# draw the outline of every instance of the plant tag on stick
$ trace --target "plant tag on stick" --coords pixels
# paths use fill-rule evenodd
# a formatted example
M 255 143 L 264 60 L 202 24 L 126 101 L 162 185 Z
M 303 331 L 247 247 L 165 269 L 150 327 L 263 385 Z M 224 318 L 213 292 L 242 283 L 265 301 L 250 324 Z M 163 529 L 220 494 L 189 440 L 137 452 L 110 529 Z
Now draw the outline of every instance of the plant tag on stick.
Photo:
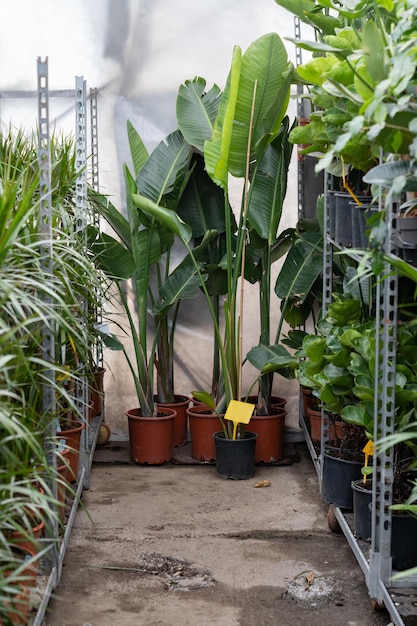
M 226 412 L 224 417 L 228 420 L 233 422 L 233 430 L 232 439 L 236 439 L 236 433 L 238 424 L 241 423 L 248 424 L 254 411 L 255 405 L 241 401 L 231 400 L 229 404 Z
M 373 456 L 374 452 L 374 446 L 373 441 L 369 440 L 362 450 L 365 455 L 365 467 L 368 467 L 369 456 Z M 364 474 L 364 478 L 363 481 L 365 484 L 366 480 L 366 474 Z

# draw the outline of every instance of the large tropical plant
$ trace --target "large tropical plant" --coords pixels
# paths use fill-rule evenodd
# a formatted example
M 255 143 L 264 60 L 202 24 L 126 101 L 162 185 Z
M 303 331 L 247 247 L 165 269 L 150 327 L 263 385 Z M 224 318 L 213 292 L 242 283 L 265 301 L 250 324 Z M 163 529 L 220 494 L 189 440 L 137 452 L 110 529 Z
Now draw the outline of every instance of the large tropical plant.
M 219 343 L 221 373 L 217 399 L 217 407 L 226 407 L 232 399 L 240 399 L 242 395 L 242 371 L 243 293 L 244 277 L 254 273 L 253 264 L 247 263 L 247 254 L 259 262 L 264 247 L 263 269 L 269 274 L 270 264 L 265 268 L 266 259 L 271 260 L 270 246 L 275 242 L 286 184 L 286 175 L 290 152 L 286 145 L 287 122 L 283 123 L 289 99 L 291 78 L 293 69 L 281 40 L 277 34 L 268 34 L 253 42 L 243 56 L 240 47 L 235 47 L 230 71 L 214 123 L 206 109 L 207 101 L 202 96 L 202 78 L 187 82 L 180 90 L 177 102 L 177 116 L 179 127 L 187 141 L 204 155 L 205 167 L 212 181 L 222 190 L 224 199 L 225 251 L 223 262 L 226 271 L 227 285 L 224 301 L 224 333 L 222 337 L 215 314 L 213 320 Z M 229 204 L 230 176 L 243 179 L 242 201 L 237 214 L 237 232 L 233 232 Z M 141 198 L 135 198 L 139 206 L 177 231 L 175 214 L 156 205 L 141 205 Z M 250 227 L 257 236 L 258 248 L 249 246 L 247 233 Z M 203 287 L 213 315 L 208 291 L 203 283 Z M 263 306 L 269 307 L 269 292 Z M 259 243 L 263 238 L 267 243 Z
M 183 299 L 193 297 L 202 280 L 195 272 L 202 266 L 199 258 L 212 238 L 216 233 L 209 232 L 193 249 L 194 260 L 187 254 L 174 264 L 171 255 L 175 235 L 187 243 L 192 239 L 192 229 L 175 212 L 195 167 L 192 162 L 193 150 L 178 130 L 167 136 L 150 155 L 132 124 L 128 122 L 127 126 L 133 165 L 133 174 L 125 164 L 127 218 L 104 196 L 92 193 L 92 200 L 96 208 L 116 233 L 119 239 L 90 227 L 89 244 L 98 264 L 115 285 L 129 323 L 129 334 L 133 342 L 134 359 L 124 350 L 135 386 L 139 405 L 144 416 L 152 416 L 154 412 L 154 369 L 156 364 L 158 380 L 158 402 L 169 402 L 174 400 L 174 332 L 179 303 Z M 174 216 L 169 228 L 160 218 L 151 214 L 150 207 L 159 206 Z M 126 291 L 127 281 L 133 278 L 133 298 Z M 152 311 L 153 326 L 150 327 L 148 308 Z

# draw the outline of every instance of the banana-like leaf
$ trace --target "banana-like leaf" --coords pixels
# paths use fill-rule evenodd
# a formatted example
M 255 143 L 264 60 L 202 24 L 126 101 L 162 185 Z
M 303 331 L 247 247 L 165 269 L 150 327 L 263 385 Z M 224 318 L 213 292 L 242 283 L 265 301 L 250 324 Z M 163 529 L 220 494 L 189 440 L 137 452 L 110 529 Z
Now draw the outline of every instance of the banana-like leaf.
M 322 235 L 318 232 L 309 232 L 304 234 L 302 239 L 298 240 L 293 246 L 289 252 L 285 260 L 282 268 L 277 278 L 275 286 L 275 293 L 280 299 L 285 300 L 292 295 L 297 295 L 302 303 L 309 293 L 314 283 L 320 275 L 322 271 L 322 255 L 321 250 Z
M 107 197 L 90 189 L 89 192 L 89 198 L 96 211 L 101 215 L 112 228 L 123 243 L 127 248 L 131 249 L 131 245 L 130 228 L 129 223 L 117 208 L 109 201 Z
M 161 203 L 163 198 L 165 206 L 175 209 L 187 181 L 187 176 L 192 153 L 192 148 L 184 138 L 179 130 L 170 134 L 162 141 L 158 145 L 141 168 L 136 178 L 137 189 L 140 194 L 152 200 L 157 204 Z
M 136 176 L 149 158 L 149 154 L 141 138 L 132 124 L 128 119 L 127 126 L 127 132 L 133 166 L 135 174 Z
M 255 172 L 251 185 L 250 200 L 248 210 L 248 223 L 257 231 L 258 235 L 270 245 L 276 240 L 278 227 L 282 213 L 283 204 L 287 188 L 287 175 L 293 146 L 288 142 L 288 133 L 289 121 L 286 117 L 278 136 L 266 150 Z
M 225 222 L 225 200 L 223 191 L 214 183 L 205 170 L 203 157 L 199 155 L 195 155 L 194 157 L 192 174 L 188 181 L 187 185 L 177 207 L 177 213 L 181 219 L 189 225 L 192 229 L 193 237 L 198 238 L 203 237 L 208 230 L 215 229 L 220 234 L 224 232 L 226 227 Z M 230 217 L 233 231 L 236 229 L 235 219 L 231 207 L 229 206 Z
M 195 79 L 186 81 L 179 89 L 176 105 L 176 111 L 178 126 L 188 143 L 196 147 L 202 154 L 204 150 L 204 142 L 210 140 L 212 135 L 214 122 L 217 115 L 222 92 L 216 84 L 207 92 L 205 92 L 206 82 L 204 78 L 196 77 Z
M 118 241 L 106 233 L 99 233 L 95 227 L 89 226 L 87 230 L 87 238 L 88 246 L 95 258 L 96 263 L 110 278 L 118 280 L 126 280 L 134 276 L 136 270 L 136 266 L 131 252 Z
M 201 285 L 201 279 L 196 273 L 194 266 L 187 265 L 182 267 L 178 266 L 165 282 L 159 293 L 159 299 L 153 309 L 153 314 L 157 317 L 161 318 L 166 315 L 170 308 L 180 300 L 196 298 L 197 290 Z M 202 278 L 207 280 L 207 275 Z
M 191 228 L 179 218 L 175 211 L 160 206 L 151 200 L 141 195 L 133 194 L 132 199 L 136 206 L 160 222 L 183 241 L 187 243 L 191 239 L 192 233 Z
M 235 117 L 235 109 L 238 95 L 241 67 L 241 47 L 235 46 L 233 53 L 232 62 L 226 85 L 219 108 L 218 114 L 216 118 L 211 139 L 204 143 L 204 153 L 206 170 L 213 181 L 217 184 L 224 190 L 228 190 L 229 161 L 229 157 L 233 126 Z

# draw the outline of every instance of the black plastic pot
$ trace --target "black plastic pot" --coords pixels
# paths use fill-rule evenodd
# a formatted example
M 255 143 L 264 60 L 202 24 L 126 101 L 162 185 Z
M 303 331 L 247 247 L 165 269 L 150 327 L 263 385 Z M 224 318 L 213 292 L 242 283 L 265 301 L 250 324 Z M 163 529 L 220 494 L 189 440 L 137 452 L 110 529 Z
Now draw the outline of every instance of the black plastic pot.
M 392 564 L 393 569 L 401 571 L 407 569 L 417 566 L 417 518 L 404 514 L 393 514 L 392 519 L 391 546 Z
M 375 207 L 370 207 L 369 204 L 365 204 L 359 205 L 351 201 L 352 236 L 352 246 L 355 248 L 367 248 L 368 244 L 368 237 L 366 234 L 367 225 L 366 220 L 371 216 L 373 211 L 378 209 Z
M 220 478 L 241 480 L 251 478 L 254 474 L 254 464 L 257 434 L 246 430 L 244 439 L 225 439 L 223 432 L 217 432 L 213 435 L 215 444 L 216 454 L 216 473 Z
M 334 456 L 325 450 L 323 457 L 322 486 L 321 496 L 324 502 L 335 505 L 343 509 L 352 510 L 353 506 L 353 494 L 351 484 L 362 477 L 361 470 L 365 461 L 354 461 Z
M 363 479 L 361 479 L 356 481 L 352 482 L 353 498 L 353 532 L 356 537 L 365 541 L 371 541 L 372 527 L 372 514 L 371 510 L 372 504 L 372 483 L 369 479 L 364 483 Z

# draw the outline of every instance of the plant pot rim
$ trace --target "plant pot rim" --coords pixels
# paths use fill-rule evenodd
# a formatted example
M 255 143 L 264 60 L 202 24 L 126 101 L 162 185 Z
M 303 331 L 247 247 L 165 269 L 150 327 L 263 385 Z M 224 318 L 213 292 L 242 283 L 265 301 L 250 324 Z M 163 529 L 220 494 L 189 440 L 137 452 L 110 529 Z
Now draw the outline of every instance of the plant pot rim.
M 245 435 L 244 439 L 236 439 L 226 438 L 223 431 L 218 431 L 213 434 L 213 438 L 223 439 L 231 442 L 234 443 L 247 440 L 250 439 L 256 439 L 258 436 L 258 434 L 254 432 L 250 431 L 245 431 Z
M 175 417 L 176 413 L 174 409 L 167 407 L 158 407 L 158 415 L 148 416 L 143 416 L 140 408 L 136 408 L 130 409 L 126 411 L 126 415 L 128 419 L 137 420 L 148 420 L 152 421 L 165 420 L 171 419 Z

